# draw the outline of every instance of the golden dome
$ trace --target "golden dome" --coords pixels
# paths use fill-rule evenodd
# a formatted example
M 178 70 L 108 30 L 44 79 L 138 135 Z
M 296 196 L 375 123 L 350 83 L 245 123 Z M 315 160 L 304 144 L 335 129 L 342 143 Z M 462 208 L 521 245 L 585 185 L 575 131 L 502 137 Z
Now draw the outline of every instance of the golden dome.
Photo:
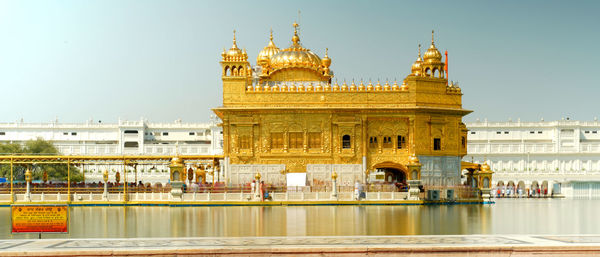
M 409 90 L 408 89 L 408 85 L 407 87 L 406 81 L 403 81 L 402 85 L 400 86 L 400 90 L 403 91 Z
M 329 67 L 331 64 L 331 60 L 328 56 L 328 48 L 326 48 L 326 53 L 322 60 L 322 65 L 325 67 Z
M 247 54 L 245 50 L 243 51 L 239 49 L 236 43 L 236 38 L 235 33 L 236 31 L 234 29 L 233 34 L 233 43 L 232 47 L 228 50 L 224 50 L 221 55 L 224 61 L 246 61 L 247 59 Z
M 358 85 L 358 90 L 361 91 L 365 91 L 365 86 L 361 78 L 361 82 L 359 86 Z
M 487 163 L 486 161 L 485 163 L 481 165 L 481 171 L 486 171 L 484 172 L 490 171 L 490 167 Z
M 433 35 L 434 31 L 432 29 L 432 39 L 431 44 L 429 48 L 426 52 L 423 57 L 424 62 L 431 63 L 437 63 L 442 61 L 442 56 L 441 54 L 435 46 L 434 43 L 434 39 Z
M 181 159 L 177 156 L 171 159 L 171 163 L 170 166 L 183 166 L 183 160 Z
M 297 33 L 297 28 L 298 24 L 294 23 L 294 35 L 292 39 L 292 45 L 288 48 L 282 50 L 271 57 L 269 67 L 274 71 L 281 69 L 288 68 L 306 68 L 314 70 L 318 70 L 321 68 L 322 62 L 321 58 L 317 55 L 308 49 L 304 48 L 301 46 L 299 37 Z
M 261 66 L 268 64 L 272 56 L 280 52 L 280 48 L 276 47 L 273 41 L 273 36 L 272 31 L 271 29 L 270 36 L 270 40 L 267 46 L 262 49 L 259 53 L 257 57 L 257 64 Z
M 236 39 L 235 32 L 236 32 L 234 29 L 233 34 L 233 43 L 232 47 L 225 53 L 229 56 L 233 56 L 242 55 L 242 50 L 238 48 L 236 43 Z
M 416 61 L 413 64 L 411 68 L 411 72 L 413 75 L 417 75 L 417 76 L 421 74 L 422 70 L 421 68 L 421 64 L 423 61 L 421 57 L 421 46 L 419 43 L 418 57 Z
M 392 90 L 395 91 L 399 90 L 399 86 L 397 82 L 396 80 L 392 86 Z
M 418 164 L 420 163 L 418 158 L 414 153 L 410 156 L 409 157 L 409 164 Z

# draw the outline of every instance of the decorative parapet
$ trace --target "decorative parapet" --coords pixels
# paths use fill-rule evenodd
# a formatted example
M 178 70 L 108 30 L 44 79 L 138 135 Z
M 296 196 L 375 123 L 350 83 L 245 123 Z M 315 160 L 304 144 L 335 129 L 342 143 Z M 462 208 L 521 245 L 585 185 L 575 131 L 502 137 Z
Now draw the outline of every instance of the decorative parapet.
M 269 82 L 265 83 L 248 85 L 245 91 L 251 93 L 286 92 L 295 93 L 304 92 L 308 93 L 319 92 L 334 92 L 332 93 L 341 92 L 408 92 L 408 86 L 404 83 L 400 86 L 396 81 L 392 86 L 387 81 L 383 86 L 378 82 L 375 86 L 371 83 L 365 86 L 362 82 L 358 85 L 354 83 L 348 85 L 345 81 L 341 86 L 337 83 L 332 84 L 323 82 Z

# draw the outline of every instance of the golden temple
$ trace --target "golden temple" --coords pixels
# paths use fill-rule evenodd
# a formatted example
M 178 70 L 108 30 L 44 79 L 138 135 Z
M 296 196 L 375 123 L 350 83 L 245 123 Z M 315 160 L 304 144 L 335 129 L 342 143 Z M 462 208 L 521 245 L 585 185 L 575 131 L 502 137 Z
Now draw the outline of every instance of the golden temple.
M 233 47 L 222 52 L 223 106 L 213 110 L 223 121 L 224 172 L 230 184 L 249 183 L 258 172 L 266 183 L 285 184 L 288 173 L 305 173 L 307 185 L 317 185 L 331 180 L 332 175 L 337 174 L 340 185 L 352 185 L 356 182 L 405 183 L 409 180 L 419 180 L 426 185 L 460 185 L 461 159 L 466 153 L 466 128 L 461 118 L 472 111 L 462 109 L 461 89 L 447 81 L 445 65 L 432 37 L 431 44 L 422 57 L 420 51 L 407 76 L 400 82 L 354 83 L 332 83 L 333 73 L 331 69 L 332 60 L 326 51 L 322 58 L 301 44 L 297 29 L 298 25 L 294 22 L 294 33 L 289 48 L 281 49 L 274 44 L 272 31 L 268 44 L 258 55 L 255 67 L 250 64 L 246 51 L 238 48 L 234 30 Z

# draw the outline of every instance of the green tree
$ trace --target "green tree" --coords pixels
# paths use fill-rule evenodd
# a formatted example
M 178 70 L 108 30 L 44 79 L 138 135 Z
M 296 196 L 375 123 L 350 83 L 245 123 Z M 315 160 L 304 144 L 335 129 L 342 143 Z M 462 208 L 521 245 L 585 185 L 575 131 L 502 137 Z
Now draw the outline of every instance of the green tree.
M 60 154 L 59 152 L 53 144 L 40 138 L 28 141 L 23 144 L 15 143 L 0 143 L 0 154 L 5 155 L 56 155 Z M 24 174 L 27 167 L 32 171 L 34 180 L 42 180 L 43 172 L 46 171 L 48 175 L 48 180 L 53 181 L 67 181 L 67 164 L 52 164 L 34 163 L 36 164 L 18 165 L 13 165 L 13 180 L 24 180 Z M 78 182 L 83 180 L 83 174 L 74 166 L 70 165 L 71 181 Z M 10 164 L 0 164 L 0 177 L 10 178 Z

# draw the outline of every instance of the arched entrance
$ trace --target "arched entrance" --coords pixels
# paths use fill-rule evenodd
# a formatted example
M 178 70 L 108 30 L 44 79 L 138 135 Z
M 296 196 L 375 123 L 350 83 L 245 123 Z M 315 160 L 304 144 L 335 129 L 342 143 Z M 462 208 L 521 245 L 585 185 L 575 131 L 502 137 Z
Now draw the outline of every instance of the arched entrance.
M 405 185 L 407 184 L 408 175 L 408 169 L 403 165 L 397 163 L 391 162 L 385 162 L 374 165 L 373 168 L 380 172 L 384 172 L 384 177 L 385 183 L 395 184 L 398 183 Z

